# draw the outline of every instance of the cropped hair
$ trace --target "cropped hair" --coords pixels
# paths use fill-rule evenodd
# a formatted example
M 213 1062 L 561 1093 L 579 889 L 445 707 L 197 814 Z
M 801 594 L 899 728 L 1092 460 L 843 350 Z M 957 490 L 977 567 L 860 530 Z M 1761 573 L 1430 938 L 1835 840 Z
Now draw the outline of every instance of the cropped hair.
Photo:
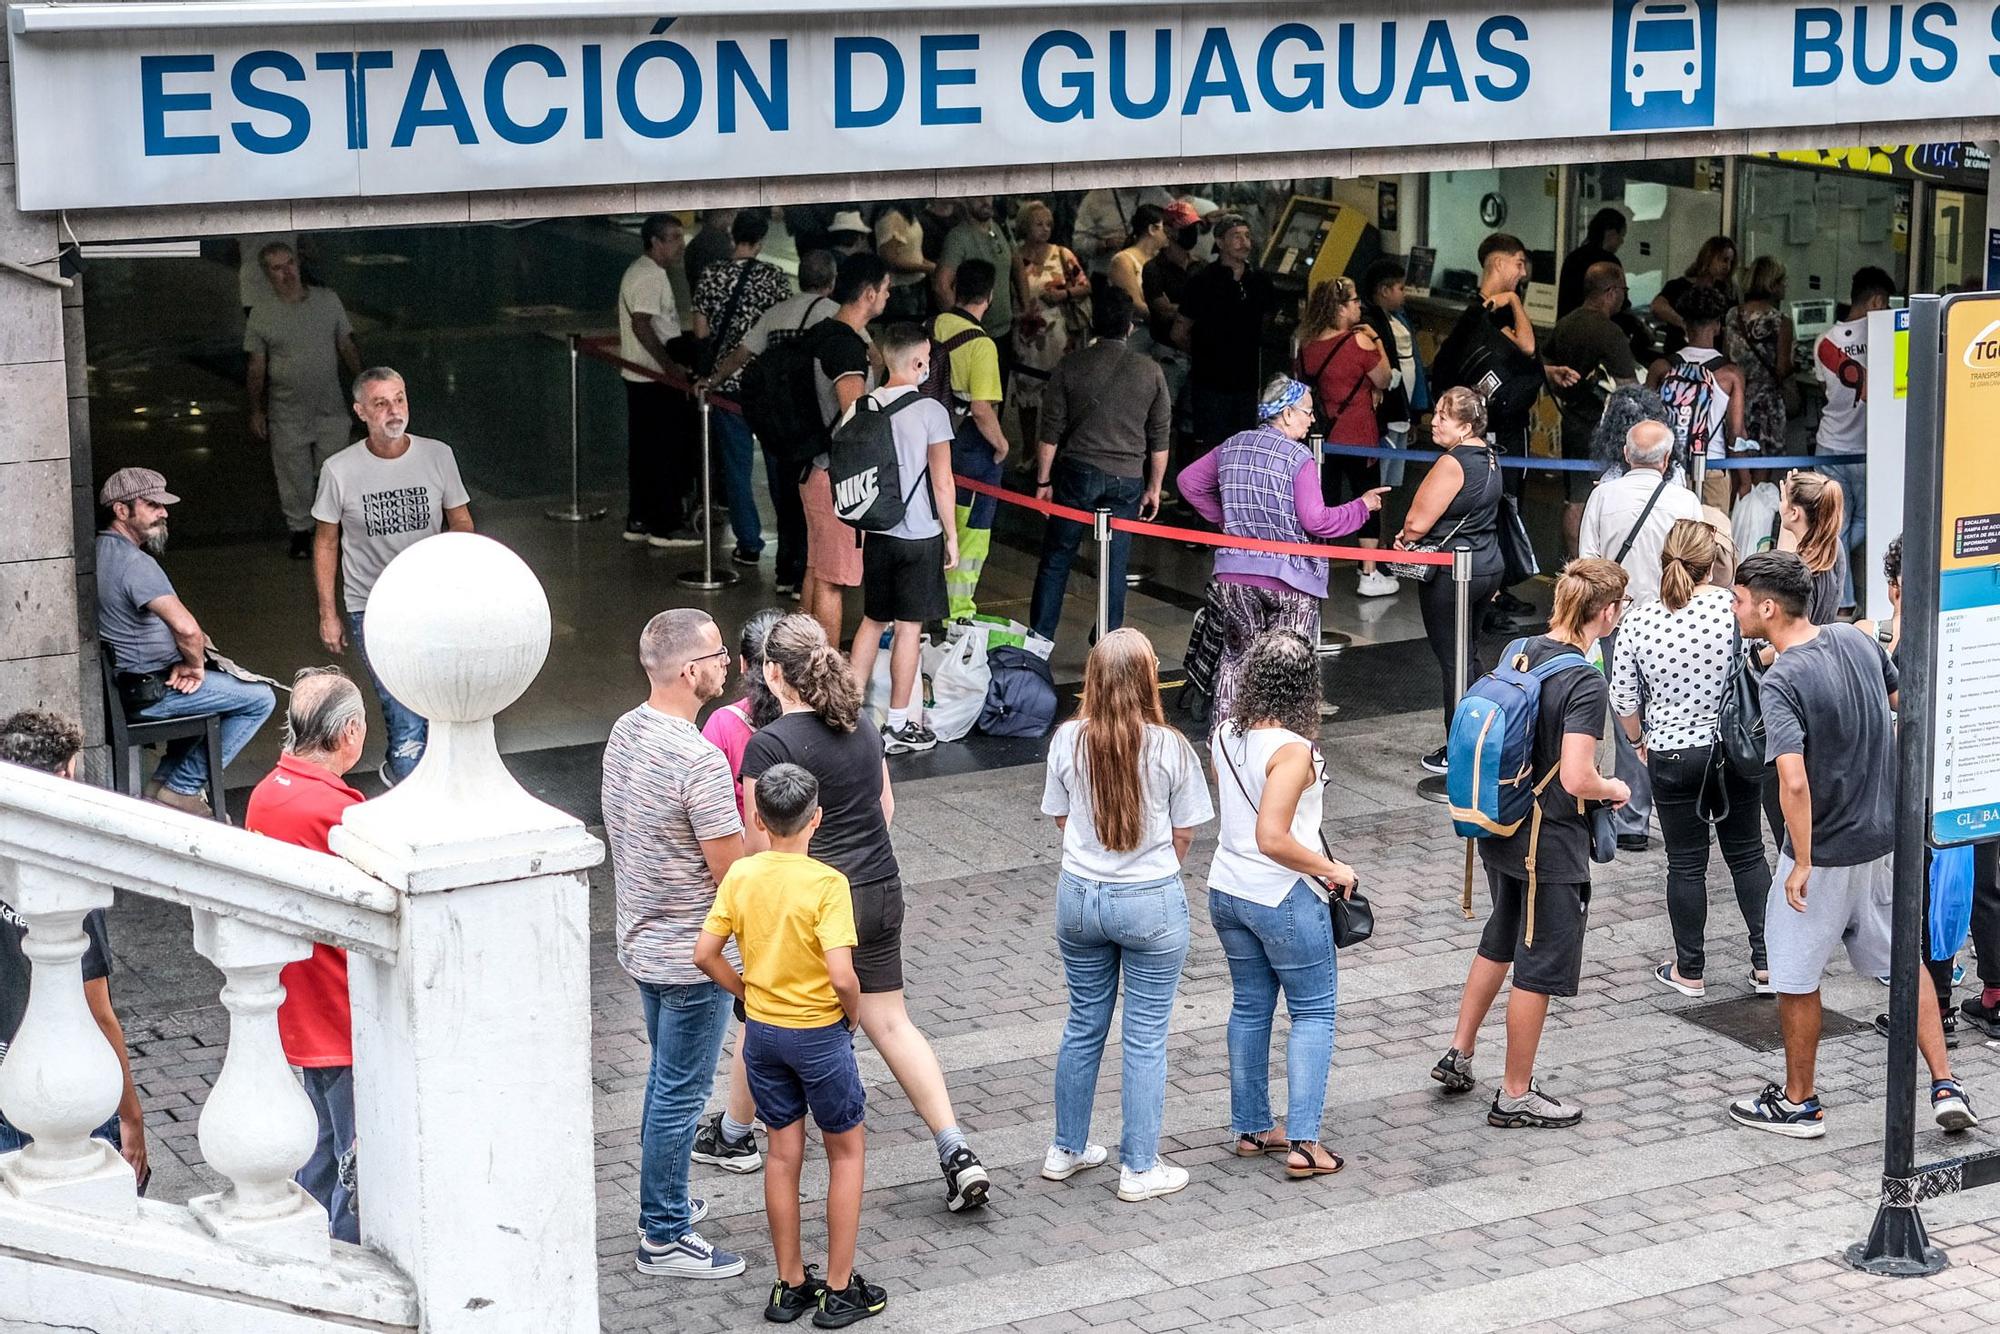
M 1549 622 L 1551 630 L 1576 634 L 1608 606 L 1624 597 L 1629 580 L 1627 573 L 1621 565 L 1605 558 L 1580 558 L 1565 565 L 1557 581 Z
M 1134 324 L 1135 306 L 1128 292 L 1114 285 L 1107 285 L 1105 289 L 1093 294 L 1092 331 L 1099 338 L 1121 338 L 1130 333 Z
M 993 263 L 982 259 L 968 259 L 959 264 L 954 271 L 953 280 L 954 299 L 957 305 L 964 306 L 990 299 L 995 292 L 996 272 Z
M 889 326 L 877 335 L 876 341 L 885 363 L 900 364 L 912 353 L 929 347 L 930 338 L 922 327 L 912 323 L 902 322 Z
M 746 621 L 739 635 L 738 655 L 745 667 L 746 697 L 750 725 L 754 731 L 762 728 L 782 715 L 782 706 L 771 692 L 764 678 L 765 642 L 771 627 L 789 612 L 778 608 L 766 608 L 755 613 Z
M 670 231 L 683 229 L 683 222 L 671 213 L 656 213 L 645 218 L 641 225 L 640 234 L 643 245 L 649 246 L 655 242 L 664 239 Z
M 1696 587 L 1709 579 L 1719 554 L 1720 542 L 1714 529 L 1703 519 L 1679 519 L 1670 529 L 1662 549 L 1661 602 L 1671 611 L 1678 611 L 1689 603 Z
M 863 251 L 845 256 L 839 263 L 831 297 L 839 305 L 850 305 L 858 301 L 864 293 L 881 285 L 888 277 L 888 266 L 880 257 L 871 252 Z
M 1673 305 L 1688 330 L 1711 325 L 1719 325 L 1729 309 L 1730 299 L 1724 291 L 1714 286 L 1692 285 L 1681 293 Z
M 683 607 L 666 609 L 651 618 L 642 632 L 639 644 L 639 659 L 650 681 L 657 683 L 669 682 L 696 655 L 701 646 L 703 629 L 715 624 L 708 612 L 696 608 Z
M 1844 520 L 1844 496 L 1840 483 L 1827 474 L 1798 470 L 1788 475 L 1785 487 L 1785 500 L 1800 509 L 1805 517 L 1805 532 L 1800 535 L 1798 553 L 1808 570 L 1816 575 L 1833 568 L 1839 556 L 1840 536 Z
M 337 748 L 350 725 L 365 718 L 365 702 L 357 686 L 339 666 L 302 668 L 295 674 L 285 719 L 284 751 L 296 755 L 325 754 Z
M 1484 398 L 1469 387 L 1455 386 L 1440 394 L 1434 406 L 1434 416 L 1443 415 L 1467 427 L 1475 438 L 1484 438 L 1487 426 L 1487 412 Z
M 767 666 L 774 666 L 788 689 L 834 731 L 851 732 L 857 728 L 862 696 L 844 655 L 828 643 L 825 632 L 816 619 L 800 612 L 782 616 L 771 628 L 765 639 L 764 653 Z
M 1407 281 L 1407 269 L 1403 262 L 1392 257 L 1382 257 L 1373 262 L 1365 269 L 1360 285 L 1360 289 L 1365 299 L 1371 304 L 1375 303 L 1377 295 L 1383 287 Z
M 293 244 L 280 240 L 270 241 L 259 249 L 257 256 L 260 267 L 275 254 L 282 253 L 297 259 L 297 252 Z
M 1893 277 L 1885 270 L 1876 266 L 1866 266 L 1857 271 L 1853 278 L 1850 291 L 1850 303 L 1857 304 L 1875 296 L 1890 297 L 1895 295 L 1896 287 Z
M 1147 233 L 1156 225 L 1162 226 L 1163 230 L 1166 219 L 1165 211 L 1158 205 L 1150 203 L 1141 203 L 1134 209 L 1129 221 L 1129 232 L 1134 242 Z
M 769 832 L 777 837 L 790 837 L 805 829 L 818 805 L 819 783 L 812 773 L 797 764 L 779 763 L 771 767 L 755 780 L 755 804 L 757 812 Z
M 392 380 L 403 381 L 404 377 L 394 368 L 385 365 L 366 368 L 356 376 L 352 383 L 352 401 L 358 405 L 364 401 L 368 388 L 372 385 Z
M 1495 232 L 1487 236 L 1480 244 L 1477 251 L 1477 259 L 1483 270 L 1491 257 L 1496 255 L 1527 254 L 1527 246 L 1518 236 L 1506 233 Z
M 80 727 L 69 719 L 51 712 L 36 710 L 24 710 L 15 713 L 0 724 L 0 759 L 49 774 L 61 775 L 74 757 L 82 752 L 84 740 Z
M 1264 631 L 1252 642 L 1241 667 L 1228 725 L 1235 736 L 1242 736 L 1256 723 L 1272 722 L 1309 739 L 1318 737 L 1323 690 L 1316 648 L 1295 631 L 1283 628 Z
M 1053 228 L 1054 216 L 1053 211 L 1044 200 L 1034 199 L 1023 203 L 1016 209 L 1012 222 L 1012 229 L 1016 237 L 1025 237 L 1032 220 L 1038 217 L 1047 217 Z
M 770 226 L 770 217 L 767 209 L 743 209 L 737 211 L 730 227 L 731 240 L 736 245 L 761 244 L 767 236 Z
M 833 255 L 825 250 L 812 250 L 801 257 L 797 283 L 803 293 L 830 291 L 837 277 L 837 267 Z
M 1614 232 L 1622 234 L 1628 230 L 1629 224 L 1627 217 L 1620 209 L 1607 206 L 1595 211 L 1586 228 L 1586 243 L 1601 246 L 1608 235 Z
M 1812 576 L 1798 555 L 1790 552 L 1766 551 L 1749 556 L 1739 563 L 1734 576 L 1735 583 L 1757 597 L 1773 600 L 1792 618 L 1805 616 L 1812 589 Z
M 1627 464 L 1634 468 L 1659 466 L 1663 472 L 1670 471 L 1675 434 L 1670 426 L 1659 422 L 1641 419 L 1628 430 L 1624 453 Z

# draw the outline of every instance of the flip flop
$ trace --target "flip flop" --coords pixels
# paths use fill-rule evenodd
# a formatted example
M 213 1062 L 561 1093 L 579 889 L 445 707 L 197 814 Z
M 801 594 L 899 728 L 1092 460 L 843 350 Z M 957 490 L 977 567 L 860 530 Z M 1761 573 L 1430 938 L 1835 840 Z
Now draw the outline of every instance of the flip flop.
M 1234 1143 L 1234 1151 L 1237 1156 L 1247 1158 L 1256 1158 L 1272 1154 L 1286 1154 L 1290 1151 L 1288 1142 L 1282 1140 L 1276 1141 L 1265 1140 L 1259 1137 L 1246 1134 L 1237 1137 Z
M 1699 999 L 1705 997 L 1705 987 L 1691 986 L 1675 977 L 1673 963 L 1666 962 L 1657 966 L 1653 974 L 1656 979 L 1664 985 L 1685 997 Z
M 1308 1141 L 1295 1141 L 1286 1146 L 1285 1172 L 1289 1179 L 1303 1179 L 1336 1174 L 1344 1168 L 1344 1158 L 1330 1150 L 1326 1150 L 1333 1163 L 1331 1167 L 1319 1166 L 1312 1150 L 1320 1146 Z M 1295 1154 L 1305 1159 L 1307 1165 L 1303 1167 L 1294 1166 L 1291 1156 Z

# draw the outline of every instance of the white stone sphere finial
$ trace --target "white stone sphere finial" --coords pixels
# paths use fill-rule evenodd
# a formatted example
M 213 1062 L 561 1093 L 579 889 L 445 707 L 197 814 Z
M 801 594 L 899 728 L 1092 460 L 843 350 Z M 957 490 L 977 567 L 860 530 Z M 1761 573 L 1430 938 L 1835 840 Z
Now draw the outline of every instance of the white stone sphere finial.
M 469 533 L 442 533 L 407 548 L 388 563 L 371 592 L 366 611 L 366 637 L 370 664 L 394 698 L 432 722 L 470 722 L 491 718 L 523 695 L 546 660 L 551 634 L 551 614 L 546 594 L 533 572 L 514 552 L 491 538 Z
M 349 808 L 332 840 L 334 851 L 387 882 L 411 892 L 512 878 L 594 863 L 602 853 L 577 820 L 527 794 L 504 767 L 495 740 L 493 717 L 524 694 L 548 657 L 552 613 L 538 578 L 517 555 L 493 539 L 468 533 L 444 533 L 426 539 L 397 554 L 377 580 L 366 609 L 365 638 L 369 660 L 387 691 L 429 722 L 425 752 L 414 770 L 386 796 Z

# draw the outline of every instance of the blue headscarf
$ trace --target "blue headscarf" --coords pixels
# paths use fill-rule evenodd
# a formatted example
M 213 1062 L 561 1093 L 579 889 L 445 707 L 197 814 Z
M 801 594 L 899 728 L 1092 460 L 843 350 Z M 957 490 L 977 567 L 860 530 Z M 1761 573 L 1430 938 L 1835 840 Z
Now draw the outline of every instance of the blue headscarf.
M 1258 405 L 1258 419 L 1260 423 L 1269 422 L 1308 397 L 1309 389 L 1302 383 L 1287 376 L 1277 376 L 1267 387 Z

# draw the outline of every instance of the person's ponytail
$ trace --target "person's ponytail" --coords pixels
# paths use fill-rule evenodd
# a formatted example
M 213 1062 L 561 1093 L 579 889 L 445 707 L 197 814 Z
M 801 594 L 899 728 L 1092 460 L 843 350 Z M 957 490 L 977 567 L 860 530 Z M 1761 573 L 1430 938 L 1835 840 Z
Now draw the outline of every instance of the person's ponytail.
M 1669 611 L 1678 611 L 1689 603 L 1697 586 L 1709 579 L 1719 552 L 1719 543 L 1714 530 L 1702 519 L 1680 519 L 1673 525 L 1663 546 L 1660 591 L 1661 601 Z
M 831 646 L 816 618 L 795 612 L 775 622 L 765 640 L 764 653 L 766 663 L 776 666 L 787 688 L 830 727 L 841 732 L 853 731 L 858 723 L 862 697 L 844 656 Z

